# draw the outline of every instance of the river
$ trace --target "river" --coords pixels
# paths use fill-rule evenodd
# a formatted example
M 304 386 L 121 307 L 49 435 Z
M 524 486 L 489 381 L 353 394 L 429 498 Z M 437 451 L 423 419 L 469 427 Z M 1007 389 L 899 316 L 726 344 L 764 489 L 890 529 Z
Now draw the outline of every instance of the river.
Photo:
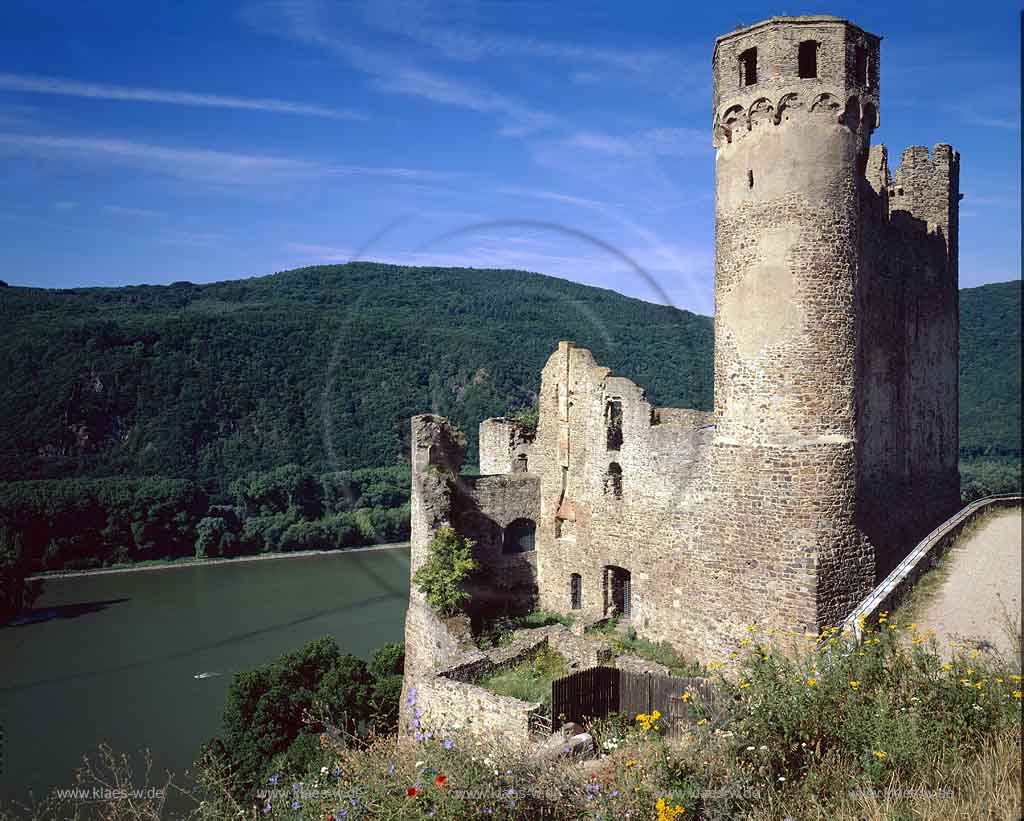
M 0 628 L 0 723 L 2 751 L 0 762 L 0 796 L 23 801 L 32 790 L 38 797 L 55 787 L 72 787 L 74 769 L 104 741 L 125 754 L 151 749 L 155 774 L 189 768 L 201 743 L 217 733 L 231 674 L 260 665 L 324 635 L 334 636 L 342 650 L 367 659 L 380 644 L 401 640 L 408 591 L 409 553 L 406 547 L 264 561 L 242 562 L 49 580 L 35 611 L 51 611 L 49 620 Z

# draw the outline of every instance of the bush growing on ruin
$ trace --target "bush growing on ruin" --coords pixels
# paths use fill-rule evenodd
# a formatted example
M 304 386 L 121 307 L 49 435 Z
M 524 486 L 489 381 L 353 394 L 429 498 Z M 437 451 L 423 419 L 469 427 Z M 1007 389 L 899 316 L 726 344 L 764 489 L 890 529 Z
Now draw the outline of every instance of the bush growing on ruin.
M 427 560 L 413 576 L 413 582 L 425 596 L 428 603 L 443 617 L 453 616 L 462 611 L 463 604 L 470 599 L 470 595 L 464 588 L 465 582 L 479 566 L 471 553 L 475 542 L 459 535 L 451 526 L 439 529 L 430 543 Z

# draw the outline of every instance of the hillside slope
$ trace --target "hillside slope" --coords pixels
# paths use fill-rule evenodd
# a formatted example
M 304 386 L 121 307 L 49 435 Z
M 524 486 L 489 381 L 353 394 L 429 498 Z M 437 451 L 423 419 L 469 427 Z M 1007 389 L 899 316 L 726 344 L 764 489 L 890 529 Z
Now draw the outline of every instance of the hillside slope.
M 0 398 L 0 474 L 4 479 L 117 474 L 191 477 L 212 488 L 250 471 L 296 462 L 315 471 L 395 464 L 406 458 L 409 416 L 429 410 L 450 416 L 471 435 L 471 459 L 479 420 L 533 403 L 541 368 L 561 338 L 591 347 L 600 361 L 641 383 L 656 404 L 711 408 L 711 319 L 546 276 L 514 271 L 420 268 L 357 263 L 300 269 L 254 279 L 218 283 L 52 291 L 0 288 L 0 369 L 8 375 L 8 386 Z
M 294 463 L 319 471 L 399 464 L 407 457 L 408 417 L 427 410 L 450 416 L 470 434 L 472 460 L 478 421 L 533 403 L 541 368 L 560 338 L 591 347 L 600 362 L 645 386 L 653 403 L 709 409 L 712 404 L 712 319 L 543 275 L 514 271 L 398 267 L 368 262 L 298 269 L 264 277 L 203 285 L 140 286 L 56 291 L 0 287 L 0 370 L 8 376 L 0 400 L 0 479 L 120 475 L 161 475 L 196 479 L 212 491 L 249 472 Z M 961 291 L 961 406 L 963 455 L 988 459 L 1020 457 L 1020 281 Z

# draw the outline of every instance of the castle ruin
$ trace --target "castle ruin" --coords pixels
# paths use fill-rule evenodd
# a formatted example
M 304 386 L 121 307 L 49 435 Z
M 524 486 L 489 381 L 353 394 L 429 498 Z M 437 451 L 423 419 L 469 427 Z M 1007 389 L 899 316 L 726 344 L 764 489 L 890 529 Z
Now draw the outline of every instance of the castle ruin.
M 474 586 L 471 612 L 540 608 L 594 618 L 615 614 L 629 620 L 639 635 L 704 660 L 727 657 L 752 624 L 811 633 L 840 622 L 929 530 L 958 509 L 958 154 L 948 145 L 908 148 L 893 175 L 884 146 L 870 143 L 880 119 L 880 38 L 837 16 L 777 17 L 719 36 L 713 52 L 712 142 L 716 150 L 716 224 L 714 412 L 652 407 L 640 386 L 598 364 L 589 350 L 562 341 L 542 371 L 537 428 L 529 431 L 511 419 L 488 419 L 480 427 L 480 477 L 459 477 L 464 448 L 445 420 L 429 415 L 412 419 L 412 571 L 423 563 L 433 531 L 447 523 L 473 540 L 483 571 Z M 413 588 L 407 614 L 407 688 L 457 658 L 458 641 Z

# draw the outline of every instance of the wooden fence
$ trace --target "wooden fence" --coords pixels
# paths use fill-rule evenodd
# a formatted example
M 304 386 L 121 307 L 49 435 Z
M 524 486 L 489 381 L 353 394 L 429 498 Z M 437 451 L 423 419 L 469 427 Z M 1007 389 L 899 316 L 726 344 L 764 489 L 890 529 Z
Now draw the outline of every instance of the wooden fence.
M 702 705 L 713 721 L 717 715 L 715 690 L 708 680 L 701 678 L 680 678 L 656 674 L 635 672 L 606 667 L 595 667 L 575 673 L 552 683 L 552 718 L 553 730 L 559 729 L 563 723 L 571 721 L 579 723 L 618 712 L 633 718 L 638 714 L 659 711 L 668 734 L 672 734 L 697 720 L 696 709 L 698 704 Z

